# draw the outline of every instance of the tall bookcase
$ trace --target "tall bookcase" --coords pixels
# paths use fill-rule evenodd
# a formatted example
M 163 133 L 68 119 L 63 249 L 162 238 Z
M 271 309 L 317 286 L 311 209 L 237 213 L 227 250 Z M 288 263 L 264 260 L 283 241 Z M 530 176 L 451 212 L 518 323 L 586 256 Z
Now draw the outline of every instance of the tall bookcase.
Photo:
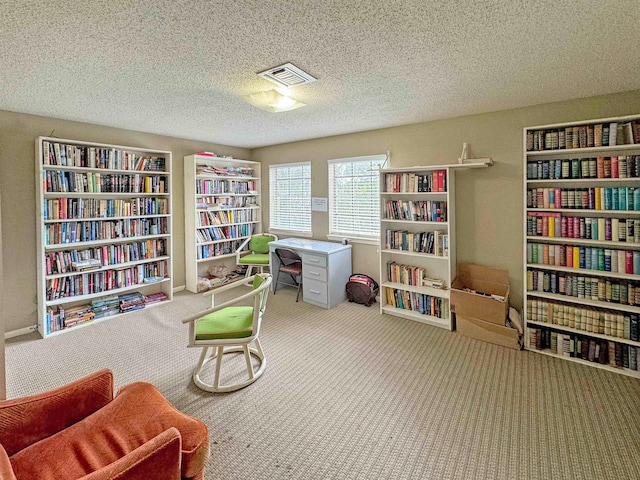
M 38 331 L 44 337 L 59 334 L 134 310 L 173 300 L 172 249 L 171 152 L 46 137 L 36 139 L 36 174 L 38 259 L 37 263 L 38 301 Z
M 453 330 L 449 300 L 450 286 L 456 271 L 455 236 L 455 178 L 448 166 L 433 166 L 380 170 L 380 235 L 381 239 L 380 252 L 380 311 L 450 330 Z
M 185 210 L 186 288 L 193 293 L 198 291 L 198 277 L 206 277 L 210 265 L 223 262 L 230 263 L 237 249 L 246 238 L 261 231 L 260 195 L 261 187 L 260 162 L 196 154 L 184 157 Z
M 525 296 L 524 315 L 527 329 L 524 347 L 530 350 L 640 378 L 640 115 L 524 128 L 524 232 Z

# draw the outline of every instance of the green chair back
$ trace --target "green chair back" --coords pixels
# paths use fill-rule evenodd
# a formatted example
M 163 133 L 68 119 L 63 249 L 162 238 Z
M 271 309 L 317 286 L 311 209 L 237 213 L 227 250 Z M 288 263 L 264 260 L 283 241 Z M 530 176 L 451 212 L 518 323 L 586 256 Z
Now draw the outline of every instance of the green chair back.
M 275 240 L 275 237 L 270 235 L 255 235 L 251 237 L 249 244 L 249 248 L 252 252 L 262 254 L 269 254 L 269 248 L 268 243 Z

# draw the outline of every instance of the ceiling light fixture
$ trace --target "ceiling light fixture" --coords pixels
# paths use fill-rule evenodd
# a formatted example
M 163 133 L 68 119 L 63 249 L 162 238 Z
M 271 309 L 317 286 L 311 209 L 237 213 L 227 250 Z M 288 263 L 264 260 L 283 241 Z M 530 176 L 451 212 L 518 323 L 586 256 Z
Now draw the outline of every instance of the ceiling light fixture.
M 295 100 L 274 90 L 269 90 L 243 96 L 243 99 L 249 103 L 261 109 L 271 112 L 280 112 L 292 110 L 306 105 L 307 104 Z

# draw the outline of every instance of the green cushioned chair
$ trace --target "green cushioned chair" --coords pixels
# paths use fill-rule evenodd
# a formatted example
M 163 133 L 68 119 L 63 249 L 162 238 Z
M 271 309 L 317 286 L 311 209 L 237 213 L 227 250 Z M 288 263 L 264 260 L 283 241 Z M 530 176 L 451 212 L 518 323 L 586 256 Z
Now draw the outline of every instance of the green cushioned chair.
M 273 277 L 269 274 L 258 274 L 204 293 L 212 297 L 212 307 L 184 320 L 183 323 L 189 323 L 189 347 L 201 347 L 202 351 L 199 361 L 193 373 L 193 381 L 199 388 L 211 392 L 228 392 L 240 389 L 252 383 L 263 374 L 266 366 L 266 360 L 258 337 L 263 314 L 266 308 L 269 288 Z M 225 354 L 244 352 L 248 378 L 221 386 L 221 375 L 222 359 Z M 246 289 L 247 285 L 251 290 L 219 305 L 215 306 L 215 295 L 227 291 L 242 287 Z M 202 373 L 206 365 L 216 358 L 216 366 L 213 384 L 207 383 L 202 379 Z M 251 355 L 259 360 L 259 368 L 254 371 Z M 231 372 L 230 376 L 234 378 L 238 377 L 237 372 Z M 253 342 L 255 347 L 248 346 Z
M 269 265 L 270 261 L 269 256 L 269 247 L 268 243 L 278 239 L 277 235 L 269 234 L 257 234 L 246 239 L 239 247 L 236 251 L 236 262 L 238 266 L 242 265 L 247 266 L 246 278 L 252 275 L 254 266 L 259 273 L 264 273 L 264 267 Z

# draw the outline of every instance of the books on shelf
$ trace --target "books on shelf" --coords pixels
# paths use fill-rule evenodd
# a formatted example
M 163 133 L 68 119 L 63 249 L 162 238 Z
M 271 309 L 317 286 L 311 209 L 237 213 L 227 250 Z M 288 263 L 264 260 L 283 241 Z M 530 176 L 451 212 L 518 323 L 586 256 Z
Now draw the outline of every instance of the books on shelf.
M 384 192 L 389 193 L 395 192 L 400 193 L 415 193 L 438 192 L 447 192 L 447 170 L 435 170 L 431 172 L 385 173 L 383 180 Z
M 577 125 L 561 127 L 543 128 L 532 130 L 527 130 L 526 137 L 526 148 L 527 152 L 537 151 L 613 146 L 640 143 L 640 120 L 634 119 L 623 121 L 614 121 L 603 123 L 588 123 L 581 125 Z
M 442 289 L 446 289 L 447 285 L 445 281 L 441 279 L 428 278 L 427 273 L 427 269 L 423 267 L 411 265 L 399 264 L 393 260 L 388 262 L 387 263 L 387 279 L 392 282 L 396 283 L 400 283 L 413 286 L 424 286 Z

